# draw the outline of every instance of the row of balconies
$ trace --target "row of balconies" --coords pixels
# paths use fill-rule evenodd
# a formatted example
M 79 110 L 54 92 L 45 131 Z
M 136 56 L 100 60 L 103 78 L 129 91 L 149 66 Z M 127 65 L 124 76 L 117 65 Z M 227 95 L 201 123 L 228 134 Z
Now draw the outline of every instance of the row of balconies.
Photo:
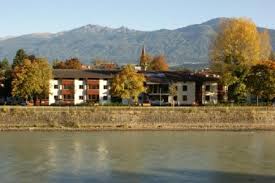
M 63 89 L 62 91 L 61 89 L 61 94 L 64 95 L 76 94 L 75 93 L 77 92 L 73 89 Z M 86 90 L 86 93 L 89 95 L 99 95 L 99 89 L 90 89 Z

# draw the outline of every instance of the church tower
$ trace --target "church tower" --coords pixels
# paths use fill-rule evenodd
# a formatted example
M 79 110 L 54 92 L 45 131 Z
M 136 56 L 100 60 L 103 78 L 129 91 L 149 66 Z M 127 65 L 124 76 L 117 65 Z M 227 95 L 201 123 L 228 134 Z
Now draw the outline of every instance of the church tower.
M 145 51 L 145 45 L 143 45 L 140 57 L 140 66 L 142 66 L 145 56 L 146 52 Z
M 140 58 L 140 65 L 142 69 L 142 70 L 146 71 L 149 63 L 147 62 L 149 62 L 148 57 L 147 53 L 146 55 L 145 45 L 143 45 Z

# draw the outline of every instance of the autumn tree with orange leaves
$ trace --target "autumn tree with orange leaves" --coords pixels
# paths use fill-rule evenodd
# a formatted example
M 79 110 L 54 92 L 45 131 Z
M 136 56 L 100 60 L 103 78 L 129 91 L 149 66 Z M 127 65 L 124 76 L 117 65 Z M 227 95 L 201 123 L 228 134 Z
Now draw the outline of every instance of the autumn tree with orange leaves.
M 78 58 L 70 58 L 72 59 L 68 59 L 65 61 L 55 61 L 53 64 L 53 68 L 56 69 L 80 69 L 78 70 L 82 69 L 82 64 Z
M 169 67 L 167 63 L 166 58 L 164 55 L 157 55 L 159 56 L 155 56 L 151 62 L 150 65 L 149 69 L 151 70 L 158 71 L 166 71 L 170 68 Z

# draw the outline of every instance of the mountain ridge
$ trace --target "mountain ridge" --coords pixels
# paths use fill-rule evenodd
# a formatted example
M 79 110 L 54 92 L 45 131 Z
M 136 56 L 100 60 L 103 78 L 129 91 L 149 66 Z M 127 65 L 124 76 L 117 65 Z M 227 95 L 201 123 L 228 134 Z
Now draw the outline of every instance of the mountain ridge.
M 151 31 L 141 31 L 122 26 L 118 28 L 112 28 L 104 26 L 90 24 L 66 31 L 55 33 L 36 33 L 23 35 L 0 40 L 0 58 L 6 57 L 11 61 L 17 50 L 21 48 L 25 49 L 27 53 L 36 55 L 42 57 L 46 57 L 51 61 L 55 59 L 59 59 L 63 60 L 72 57 L 78 57 L 85 63 L 89 64 L 93 60 L 98 58 L 103 59 L 108 59 L 116 62 L 120 64 L 133 63 L 137 63 L 139 58 L 140 52 L 143 45 L 145 45 L 148 52 L 154 55 L 159 54 L 166 54 L 169 65 L 200 64 L 206 65 L 208 62 L 208 47 L 212 39 L 217 33 L 219 22 L 226 18 L 216 18 L 199 24 L 191 25 L 176 29 L 162 29 Z M 275 30 L 269 29 L 270 35 L 272 42 L 273 48 L 275 48 Z

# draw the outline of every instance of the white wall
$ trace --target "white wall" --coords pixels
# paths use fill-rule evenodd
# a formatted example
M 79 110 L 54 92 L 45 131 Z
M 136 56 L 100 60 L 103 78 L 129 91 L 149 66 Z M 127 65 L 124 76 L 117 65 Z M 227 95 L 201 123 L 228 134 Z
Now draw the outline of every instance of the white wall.
M 54 89 L 54 85 L 60 85 L 59 84 L 58 80 L 53 80 L 52 78 L 50 81 L 50 88 L 49 101 L 49 105 L 54 104 L 55 102 L 54 96 L 59 96 L 60 86 L 59 87 L 59 89 Z
M 218 83 L 216 82 L 204 82 L 202 86 L 202 104 L 217 104 L 218 102 Z M 210 87 L 210 91 L 206 91 L 206 86 L 209 85 Z M 208 101 L 206 100 L 206 96 L 209 96 L 210 97 L 210 101 Z
M 191 82 L 187 81 L 189 82 L 178 82 L 176 83 L 177 87 L 177 101 L 175 101 L 175 104 L 182 105 L 192 105 L 195 101 L 195 89 L 196 85 L 195 82 Z M 169 103 L 173 104 L 172 103 L 173 101 L 173 97 L 171 96 L 169 96 Z M 183 86 L 186 85 L 187 87 L 187 91 L 183 91 Z M 187 101 L 183 101 L 183 96 L 186 95 L 187 97 Z
M 74 81 L 75 94 L 74 92 L 74 103 L 75 105 L 80 104 L 85 102 L 86 96 L 86 90 L 85 81 L 76 79 Z M 78 86 L 83 85 L 84 87 L 83 89 L 79 89 L 81 88 Z M 80 96 L 83 96 L 83 99 L 79 99 Z
M 111 102 L 110 88 L 109 84 L 107 80 L 100 79 L 99 82 L 99 100 L 100 104 L 107 104 Z M 103 100 L 104 95 L 105 96 L 109 97 L 107 99 L 109 100 Z M 106 89 L 104 89 L 104 85 L 105 86 L 108 85 L 108 88 Z

